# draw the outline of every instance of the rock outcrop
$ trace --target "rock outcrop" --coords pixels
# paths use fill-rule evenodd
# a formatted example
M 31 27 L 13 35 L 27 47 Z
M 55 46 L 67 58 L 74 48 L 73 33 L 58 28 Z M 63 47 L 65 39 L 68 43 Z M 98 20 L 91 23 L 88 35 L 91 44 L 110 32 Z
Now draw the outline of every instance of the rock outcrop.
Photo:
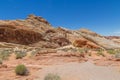
M 120 36 L 104 36 L 104 37 L 113 41 L 119 44 L 120 44 Z
M 86 39 L 100 46 L 105 49 L 113 49 L 120 48 L 120 44 L 117 43 L 111 40 L 107 39 L 104 37 L 99 36 L 95 36 L 88 34 L 80 32 L 81 31 L 76 31 L 77 33 L 81 35 Z
M 65 38 L 65 37 L 62 32 L 56 31 L 57 30 L 53 28 L 50 23 L 43 18 L 38 16 L 33 15 L 29 15 L 25 20 L 0 20 L 0 42 L 3 42 L 16 44 L 25 45 L 35 47 L 40 47 L 51 48 L 55 48 L 68 45 L 69 44 L 70 44 L 69 40 Z
M 2 47 L 4 43 L 3 42 L 7 43 L 14 44 L 24 45 L 32 47 L 49 48 L 57 48 L 74 44 L 74 46 L 84 48 L 89 48 L 93 49 L 100 48 L 109 49 L 120 48 L 120 44 L 110 39 L 106 38 L 105 37 L 98 34 L 87 29 L 73 30 L 69 30 L 61 27 L 55 28 L 53 28 L 49 22 L 43 18 L 38 16 L 33 15 L 29 15 L 25 20 L 0 20 L 0 42 L 2 45 Z
M 4 42 L 11 43 L 19 44 L 26 45 L 38 42 L 40 40 L 42 40 L 42 35 L 40 33 L 32 31 L 33 30 L 25 29 L 19 29 L 13 26 L 5 25 L 1 26 L 0 27 L 0 42 Z
M 91 49 L 99 49 L 101 47 L 97 45 L 92 42 L 89 41 L 85 39 L 78 39 L 80 40 L 75 40 L 73 44 L 75 47 L 90 48 Z

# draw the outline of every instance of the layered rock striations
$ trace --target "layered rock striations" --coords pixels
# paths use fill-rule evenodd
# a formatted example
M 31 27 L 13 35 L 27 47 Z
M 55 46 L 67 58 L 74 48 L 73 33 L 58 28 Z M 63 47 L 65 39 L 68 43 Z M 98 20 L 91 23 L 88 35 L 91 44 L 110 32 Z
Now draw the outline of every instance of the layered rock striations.
M 74 45 L 75 47 L 86 48 L 96 49 L 97 48 L 111 49 L 120 48 L 120 44 L 112 40 L 107 37 L 107 38 L 98 34 L 87 29 L 73 30 L 66 29 L 61 27 L 56 28 L 52 27 L 52 26 L 48 21 L 41 17 L 33 15 L 29 15 L 25 20 L 0 20 L 0 43 L 9 43 L 13 44 L 26 45 L 32 47 L 49 48 L 57 48 L 70 45 Z

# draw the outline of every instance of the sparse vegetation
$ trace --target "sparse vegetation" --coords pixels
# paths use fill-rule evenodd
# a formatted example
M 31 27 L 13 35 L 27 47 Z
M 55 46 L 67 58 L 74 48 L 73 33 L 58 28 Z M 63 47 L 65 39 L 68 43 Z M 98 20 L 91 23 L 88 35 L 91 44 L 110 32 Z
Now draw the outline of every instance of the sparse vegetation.
M 69 47 L 71 48 L 68 48 L 58 49 L 61 50 L 65 52 L 77 52 L 78 51 L 77 48 L 75 48 Z
M 21 64 L 17 66 L 16 65 L 15 72 L 17 75 L 26 75 L 28 71 L 25 65 Z
M 116 54 L 117 51 L 113 49 L 110 49 L 106 51 L 110 54 Z
M 31 56 L 33 56 L 39 53 L 40 49 L 40 48 L 36 49 L 31 50 Z
M 3 64 L 3 62 L 1 58 L 0 60 L 0 64 Z
M 56 75 L 58 74 L 53 74 L 49 73 L 49 74 L 45 76 L 44 80 L 61 80 L 60 76 Z
M 88 49 L 86 48 L 79 48 L 79 52 L 82 53 L 87 53 L 88 51 Z
M 15 52 L 16 56 L 16 59 L 21 59 L 26 56 L 26 52 L 22 51 L 17 51 Z
M 120 59 L 120 53 L 116 53 L 115 56 L 115 58 Z
M 104 56 L 104 50 L 100 49 L 98 51 L 97 49 L 97 54 L 103 56 L 104 58 L 105 54 Z
M 8 50 L 3 50 L 1 51 L 0 52 L 0 59 L 5 60 L 9 58 L 7 57 L 9 57 L 11 52 Z

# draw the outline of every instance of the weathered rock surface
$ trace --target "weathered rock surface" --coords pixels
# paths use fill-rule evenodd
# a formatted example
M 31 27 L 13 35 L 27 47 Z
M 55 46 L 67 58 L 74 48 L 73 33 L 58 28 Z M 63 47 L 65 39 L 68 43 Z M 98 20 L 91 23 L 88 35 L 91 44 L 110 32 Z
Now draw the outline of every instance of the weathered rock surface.
M 109 49 L 120 48 L 120 44 L 115 42 L 110 39 L 106 38 L 105 37 L 98 34 L 87 29 L 83 29 L 72 31 L 74 30 L 69 30 L 61 27 L 55 28 L 53 28 L 49 22 L 44 19 L 44 18 L 33 15 L 29 15 L 25 20 L 0 20 L 0 42 L 3 46 L 4 43 L 2 42 L 9 43 L 23 45 L 34 47 L 47 48 L 57 48 L 73 44 L 77 47 L 88 48 L 93 48 L 91 49 L 98 48 L 102 48 Z
M 0 27 L 0 42 L 4 42 L 13 43 L 19 44 L 26 45 L 38 42 L 40 40 L 42 40 L 42 35 L 40 33 L 27 29 L 19 29 L 13 26 L 8 27 L 10 26 L 8 25 L 4 25 Z
M 109 39 L 120 44 L 120 36 L 105 36 L 105 38 Z
M 84 39 L 78 39 L 80 40 L 75 40 L 74 44 L 73 42 L 74 46 L 79 47 L 87 48 L 94 49 L 101 48 L 99 46 L 92 42 L 88 41 Z
M 0 42 L 4 42 L 16 44 L 27 45 L 34 47 L 38 47 L 51 48 L 56 48 L 61 46 L 65 46 L 69 44 L 70 44 L 69 40 L 65 38 L 65 36 L 61 33 L 57 31 L 51 26 L 49 22 L 48 22 L 44 19 L 41 17 L 39 17 L 34 15 L 30 15 L 26 18 L 28 19 L 22 20 L 0 20 Z
M 117 43 L 111 40 L 107 39 L 103 37 L 90 35 L 85 33 L 82 33 L 79 31 L 76 32 L 78 33 L 84 37 L 86 39 L 102 47 L 102 48 L 109 49 L 113 49 L 120 48 L 120 44 Z

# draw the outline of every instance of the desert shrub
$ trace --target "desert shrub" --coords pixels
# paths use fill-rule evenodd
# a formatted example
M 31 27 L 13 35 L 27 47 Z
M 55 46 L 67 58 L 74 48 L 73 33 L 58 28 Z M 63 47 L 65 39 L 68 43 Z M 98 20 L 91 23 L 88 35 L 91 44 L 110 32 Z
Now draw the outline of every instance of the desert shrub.
M 84 48 L 84 52 L 87 53 L 89 52 L 89 49 L 88 48 Z
M 23 54 L 16 54 L 16 59 L 21 59 L 25 56 Z
M 104 56 L 104 50 L 100 49 L 98 51 L 97 49 L 97 54 L 100 55 L 102 55 L 104 58 L 105 54 Z
M 3 64 L 3 62 L 1 58 L 0 60 L 0 64 Z
M 18 75 L 26 75 L 28 71 L 25 65 L 21 64 L 19 65 L 17 65 L 15 69 L 15 73 Z
M 34 49 L 33 51 L 32 49 L 31 56 L 33 56 L 39 53 L 40 49 Z
M 68 48 L 58 49 L 65 52 L 77 52 L 78 51 L 77 48 L 75 48 L 69 47 L 71 48 Z
M 9 57 L 11 52 L 8 50 L 4 50 L 0 51 L 0 58 L 3 60 L 9 59 L 7 58 Z
M 88 49 L 86 48 L 79 48 L 79 53 L 88 53 Z
M 112 49 L 110 49 L 106 51 L 110 54 L 116 54 L 116 50 Z
M 31 58 L 37 55 L 41 49 L 42 48 L 30 48 L 28 49 L 27 49 L 26 53 L 27 51 L 26 55 L 27 53 L 30 58 Z
M 79 53 L 84 53 L 84 50 L 83 49 L 79 49 Z
M 16 56 L 16 59 L 21 59 L 26 56 L 26 52 L 22 51 L 17 51 L 15 52 Z
M 119 58 L 120 60 L 120 53 L 116 53 L 115 56 L 115 58 Z
M 44 80 L 61 80 L 60 76 L 56 75 L 58 74 L 53 74 L 49 73 L 49 74 L 45 76 Z

